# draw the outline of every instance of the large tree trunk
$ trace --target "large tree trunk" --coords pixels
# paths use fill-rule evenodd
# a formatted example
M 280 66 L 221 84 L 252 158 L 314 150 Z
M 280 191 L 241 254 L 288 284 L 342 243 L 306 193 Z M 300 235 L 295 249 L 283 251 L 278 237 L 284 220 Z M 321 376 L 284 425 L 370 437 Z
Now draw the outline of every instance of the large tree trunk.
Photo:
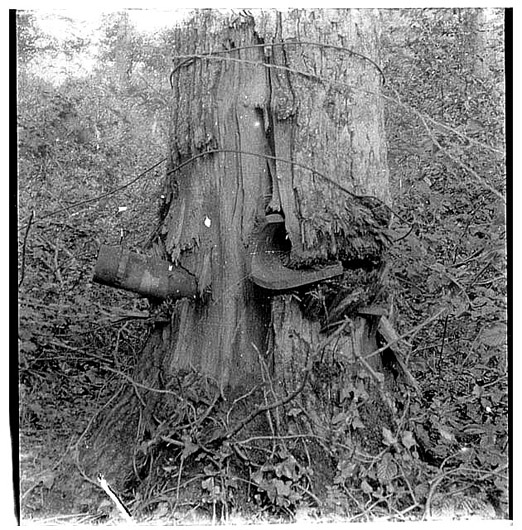
M 198 30 L 181 30 L 173 47 L 182 56 L 218 51 L 214 57 L 189 59 L 178 65 L 173 75 L 172 168 L 169 178 L 170 208 L 159 240 L 166 257 L 178 262 L 197 277 L 201 298 L 177 302 L 175 322 L 164 336 L 166 372 L 192 367 L 225 386 L 250 385 L 259 377 L 258 353 L 267 354 L 268 334 L 275 315 L 292 303 L 292 296 L 277 300 L 253 286 L 248 277 L 248 261 L 257 227 L 269 211 L 283 212 L 291 246 L 293 266 L 308 266 L 339 259 L 348 264 L 375 265 L 383 246 L 368 233 L 371 224 L 360 218 L 369 210 L 335 184 L 343 186 L 353 193 L 389 199 L 383 125 L 382 104 L 378 96 L 382 79 L 377 68 L 366 59 L 377 57 L 376 19 L 373 13 L 331 10 L 264 16 L 257 31 L 253 19 L 239 19 L 229 26 L 205 13 L 192 26 Z M 173 168 L 202 152 L 223 150 L 197 159 L 176 172 Z M 304 38 L 331 46 L 279 44 Z M 334 46 L 345 46 L 362 55 L 353 55 Z M 267 48 L 255 45 L 271 42 L 280 45 Z M 276 160 L 247 153 L 273 156 Z M 311 72 L 307 77 L 294 71 Z M 237 52 L 222 53 L 224 47 Z
M 189 25 L 176 31 L 174 54 L 171 161 L 167 177 L 167 203 L 162 224 L 153 246 L 156 255 L 188 270 L 198 281 L 198 297 L 179 300 L 169 308 L 169 322 L 156 325 L 134 379 L 147 387 L 164 389 L 162 393 L 134 387 L 121 402 L 119 411 L 107 417 L 100 428 L 142 440 L 154 431 L 161 407 L 181 407 L 174 396 L 191 372 L 215 387 L 215 400 L 205 401 L 200 414 L 205 415 L 219 399 L 232 400 L 264 384 L 264 393 L 252 393 L 248 404 L 218 436 L 206 435 L 206 441 L 233 440 L 248 413 L 263 404 L 266 410 L 265 420 L 255 422 L 257 431 L 276 436 L 309 436 L 318 441 L 302 447 L 301 454 L 323 454 L 326 441 L 360 445 L 368 451 L 380 447 L 382 427 L 390 423 L 393 407 L 387 395 L 381 356 L 364 357 L 377 349 L 378 318 L 385 313 L 384 262 L 389 196 L 380 72 L 378 14 L 369 10 L 296 10 L 283 13 L 258 13 L 255 19 L 244 14 L 233 20 L 203 10 Z M 339 260 L 344 266 L 344 275 L 305 287 L 276 293 L 253 284 L 249 265 L 267 214 L 276 212 L 283 216 L 291 249 L 285 265 L 290 269 L 319 269 Z M 130 450 L 117 452 L 120 477 L 125 459 L 132 460 Z M 330 480 L 336 463 L 324 464 L 323 482 Z M 99 436 L 94 443 L 97 454 L 105 446 Z M 125 429 L 115 427 L 124 414 L 127 418 Z

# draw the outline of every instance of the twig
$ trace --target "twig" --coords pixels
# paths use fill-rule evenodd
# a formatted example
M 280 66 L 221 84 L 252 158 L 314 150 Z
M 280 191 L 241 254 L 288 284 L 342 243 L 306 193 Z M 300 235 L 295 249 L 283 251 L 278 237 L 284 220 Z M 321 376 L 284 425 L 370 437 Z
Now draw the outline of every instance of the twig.
M 312 498 L 318 507 L 322 507 L 322 503 L 317 496 L 310 491 L 299 484 L 298 483 L 294 483 L 293 485 Z
M 313 168 L 297 161 L 267 154 L 235 149 L 215 148 L 217 149 L 211 149 L 195 155 L 178 166 L 167 171 L 167 175 L 168 175 L 180 170 L 187 165 L 202 157 L 210 154 L 223 153 L 230 153 L 242 155 L 252 156 L 264 159 L 269 159 L 285 163 L 299 167 L 308 171 L 329 182 L 351 196 L 358 199 L 363 199 L 367 198 L 379 201 L 386 206 L 381 200 L 374 196 L 362 195 L 358 195 L 351 191 L 343 185 L 333 179 Z
M 360 514 L 357 514 L 350 519 L 351 520 L 355 520 L 369 515 L 371 512 L 376 506 L 382 502 L 387 502 L 390 498 L 394 496 L 394 495 L 395 494 L 391 493 L 381 498 L 372 503 L 368 508 L 366 508 L 364 512 Z
M 185 445 L 184 443 L 167 436 L 163 435 L 160 436 L 161 440 L 162 440 L 170 444 L 175 445 L 179 447 L 185 447 Z
M 305 368 L 301 383 L 296 390 L 284 398 L 276 402 L 259 407 L 243 420 L 224 436 L 224 440 L 229 440 L 260 414 L 284 405 L 295 399 L 303 390 L 308 380 L 308 376 L 313 367 L 311 363 Z
M 210 404 L 205 412 L 193 423 L 193 427 L 196 427 L 202 424 L 205 419 L 209 416 L 219 399 L 221 394 L 217 393 L 213 400 Z
M 79 444 L 83 439 L 86 435 L 91 426 L 96 418 L 102 411 L 108 407 L 113 400 L 118 396 L 116 392 L 99 410 L 95 412 L 89 421 L 87 425 L 81 434 L 76 442 L 71 442 L 68 446 L 60 459 L 53 465 L 51 469 L 53 470 L 57 469 L 69 453 L 70 449 L 74 447 L 78 448 Z M 95 482 L 88 478 L 82 471 L 77 461 L 76 464 L 79 469 L 82 475 L 89 481 L 95 484 Z M 75 452 L 78 453 L 78 451 Z
M 396 462 L 401 472 L 403 480 L 404 480 L 408 488 L 410 495 L 412 498 L 414 505 L 414 506 L 418 506 L 418 503 L 413 489 L 408 478 L 407 477 L 402 465 L 397 459 Z
M 498 378 L 491 382 L 481 385 L 482 390 L 483 389 L 494 385 L 498 383 L 503 379 L 507 378 L 507 374 L 503 374 Z
M 445 474 L 436 478 L 430 482 L 430 488 L 427 497 L 423 516 L 423 520 L 428 520 L 431 515 L 431 503 L 437 487 L 444 478 Z
M 433 133 L 426 122 L 426 120 L 423 115 L 419 113 L 418 115 L 430 138 L 435 145 L 449 158 L 455 163 L 466 171 L 474 177 L 477 182 L 490 191 L 494 194 L 504 202 L 506 202 L 506 197 L 503 195 L 489 184 L 469 166 L 452 155 L 446 148 L 442 146 Z
M 457 279 L 447 272 L 445 269 L 441 271 L 433 266 L 429 265 L 426 267 L 436 272 L 444 274 L 450 281 L 458 287 L 466 299 L 468 306 L 468 307 L 472 307 L 472 303 L 469 297 L 469 296 L 464 288 Z
M 442 359 L 446 337 L 448 320 L 449 320 L 449 316 L 447 313 L 444 320 L 444 325 L 443 332 L 440 349 L 439 352 L 439 357 L 437 365 L 438 375 L 438 384 L 440 385 L 442 363 Z
M 175 512 L 179 504 L 180 488 L 182 473 L 184 461 L 184 457 L 182 456 L 181 455 L 180 461 L 180 465 L 177 480 L 176 497 L 176 501 L 173 510 L 173 512 Z
M 20 288 L 24 280 L 25 274 L 25 268 L 26 246 L 29 232 L 32 222 L 34 218 L 35 212 L 36 211 L 32 210 L 27 226 L 24 237 L 23 243 L 22 254 L 21 273 L 21 277 L 18 284 L 18 288 Z
M 140 388 L 153 392 L 170 395 L 174 396 L 179 399 L 181 398 L 177 393 L 169 390 L 164 389 L 160 389 L 148 386 L 137 382 L 129 376 L 122 372 L 107 366 L 105 369 L 128 380 L 133 386 Z
M 226 417 L 226 421 L 227 425 L 228 425 L 230 418 L 230 416 L 231 412 L 236 404 L 245 399 L 246 399 L 256 391 L 259 389 L 259 385 L 254 385 L 251 389 L 241 396 L 240 396 L 233 401 L 231 405 L 228 409 Z
M 421 506 L 417 503 L 416 503 L 401 511 L 399 511 L 396 509 L 392 507 L 392 508 L 395 512 L 397 517 L 399 517 L 403 520 L 405 520 L 404 515 L 409 512 L 415 509 L 420 507 Z
M 341 487 L 344 492 L 348 495 L 357 506 L 361 512 L 364 510 L 364 506 L 361 503 L 351 492 L 348 487 L 346 487 L 345 483 L 341 483 Z
M 270 380 L 270 376 L 263 360 L 258 349 L 256 349 L 258 353 L 262 376 L 264 384 L 263 387 L 263 397 L 265 404 L 265 406 L 269 406 L 269 402 L 266 389 L 266 385 Z M 271 458 L 275 455 L 277 447 L 275 442 L 276 432 L 270 411 L 269 409 L 266 414 L 267 421 L 271 432 L 273 436 L 272 439 L 273 441 L 272 446 L 272 453 Z
M 266 389 L 265 387 L 268 386 L 272 396 L 275 399 L 277 399 L 277 394 L 274 388 L 272 379 L 270 376 L 270 371 L 261 353 L 255 344 L 251 342 L 252 347 L 254 348 L 258 355 L 259 362 L 263 381 L 263 393 L 265 404 L 268 404 L 268 399 Z M 267 411 L 267 419 L 272 432 L 275 436 L 276 431 L 279 432 L 281 431 L 281 424 L 280 417 L 277 410 L 275 410 L 274 418 L 276 425 L 276 430 L 274 427 L 271 414 Z M 273 446 L 274 453 L 275 451 L 275 443 Z
M 483 253 L 485 249 L 481 248 L 475 252 L 469 257 L 457 263 L 452 264 L 451 267 L 453 268 L 457 268 L 477 259 Z
M 373 379 L 377 382 L 380 387 L 384 381 L 384 377 L 382 373 L 375 372 L 366 360 L 366 358 L 360 355 L 356 350 L 354 341 L 352 336 L 352 351 L 355 357 L 362 363 L 366 370 Z
M 55 247 L 54 258 L 54 264 L 55 268 L 54 272 L 62 290 L 63 290 L 64 287 L 63 282 L 63 278 L 60 269 L 58 260 L 59 252 L 59 248 L 57 243 L 53 246 Z

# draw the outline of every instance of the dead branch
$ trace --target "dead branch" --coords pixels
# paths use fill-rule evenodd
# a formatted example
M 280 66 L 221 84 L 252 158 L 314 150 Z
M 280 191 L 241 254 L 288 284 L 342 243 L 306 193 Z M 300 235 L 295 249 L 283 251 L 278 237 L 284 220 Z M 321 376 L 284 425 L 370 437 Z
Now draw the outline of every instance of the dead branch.
M 445 312 L 447 308 L 444 308 L 411 330 L 410 330 L 399 336 L 395 339 L 389 342 L 368 355 L 364 356 L 365 361 L 366 360 L 385 351 L 387 349 L 398 343 L 400 341 L 409 336 L 413 336 L 424 327 L 430 323 L 435 320 Z

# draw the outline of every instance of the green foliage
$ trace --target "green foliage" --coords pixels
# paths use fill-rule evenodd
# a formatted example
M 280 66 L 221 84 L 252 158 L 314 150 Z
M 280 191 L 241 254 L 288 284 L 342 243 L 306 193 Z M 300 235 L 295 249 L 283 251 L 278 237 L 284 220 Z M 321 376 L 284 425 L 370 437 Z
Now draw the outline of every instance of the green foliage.
M 416 396 L 409 406 L 409 431 L 415 434 L 423 459 L 436 468 L 452 469 L 454 479 L 445 481 L 446 491 L 465 487 L 493 501 L 499 513 L 505 514 L 507 485 L 504 469 L 507 463 L 507 404 L 505 206 L 494 192 L 505 190 L 504 143 L 504 98 L 501 13 L 478 10 L 454 9 L 386 12 L 388 27 L 385 52 L 386 74 L 390 82 L 387 127 L 390 145 L 389 156 L 395 207 L 402 218 L 411 222 L 410 227 L 398 219 L 394 229 L 397 241 L 392 250 L 393 286 L 401 330 L 406 330 L 446 307 L 446 316 L 417 335 L 412 343 L 410 365 L 422 386 L 422 396 Z M 415 111 L 419 111 L 430 118 L 423 121 Z
M 29 14 L 20 23 L 25 48 L 19 73 L 18 128 L 19 138 L 19 338 L 20 424 L 24 444 L 40 443 L 50 447 L 65 440 L 78 439 L 93 413 L 93 406 L 110 398 L 121 383 L 114 373 L 126 373 L 132 368 L 148 334 L 148 328 L 138 320 L 117 316 L 147 308 L 147 302 L 91 284 L 92 271 L 100 243 L 118 243 L 122 237 L 127 246 L 143 248 L 155 222 L 162 175 L 159 170 L 149 174 L 134 186 L 100 200 L 100 196 L 125 183 L 164 156 L 164 137 L 159 122 L 169 109 L 150 104 L 130 81 L 125 96 L 114 90 L 112 71 L 106 66 L 89 77 L 71 77 L 60 83 L 43 78 L 37 63 L 51 51 L 38 43 L 50 41 L 39 33 L 33 16 Z M 52 53 L 70 53 L 86 44 L 68 40 L 54 46 Z M 31 485 L 32 468 L 23 468 L 22 491 Z M 149 93 L 153 91 L 157 75 L 147 85 Z M 128 209 L 119 213 L 120 205 Z

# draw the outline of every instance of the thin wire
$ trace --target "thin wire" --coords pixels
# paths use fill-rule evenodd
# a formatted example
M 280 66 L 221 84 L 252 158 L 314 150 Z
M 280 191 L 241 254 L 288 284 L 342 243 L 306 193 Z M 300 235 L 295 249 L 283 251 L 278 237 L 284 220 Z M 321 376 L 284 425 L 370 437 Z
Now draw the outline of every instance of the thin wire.
M 97 201 L 114 194 L 130 186 L 136 182 L 148 173 L 169 159 L 165 157 L 158 162 L 141 173 L 136 177 L 130 181 L 124 184 L 105 193 L 92 198 L 77 202 L 63 208 L 58 209 L 51 212 L 50 213 L 38 218 L 37 221 L 45 219 L 63 212 L 73 208 Z M 19 231 L 28 225 L 23 225 L 18 228 Z
M 254 156 L 260 158 L 269 159 L 282 162 L 302 168 L 323 179 L 358 200 L 367 199 L 378 201 L 384 207 L 404 223 L 411 225 L 411 223 L 406 220 L 382 200 L 375 196 L 369 195 L 358 195 L 351 191 L 343 185 L 330 177 L 307 165 L 294 160 L 266 154 L 267 153 L 259 153 L 235 149 L 228 149 L 216 148 L 200 153 L 192 157 L 176 167 L 167 172 L 168 175 L 180 170 L 187 165 L 200 158 L 208 154 L 223 153 L 231 153 L 250 156 Z
M 236 47 L 224 50 L 213 51 L 201 54 L 194 55 L 180 56 L 178 57 L 185 59 L 181 64 L 176 66 L 172 72 L 170 78 L 172 88 L 172 76 L 181 67 L 189 65 L 195 59 L 202 59 L 221 54 L 232 53 L 240 50 L 258 48 L 293 46 L 303 45 L 306 46 L 313 46 L 332 49 L 345 52 L 363 59 L 372 64 L 378 71 L 382 78 L 382 84 L 384 85 L 386 81 L 385 75 L 379 65 L 374 61 L 368 57 L 360 53 L 348 48 L 342 46 L 334 45 L 312 41 L 299 41 L 272 43 L 255 44 Z M 270 63 L 261 63 L 268 67 L 285 69 L 289 68 L 281 65 L 274 65 Z M 295 73 L 303 73 L 296 70 Z

